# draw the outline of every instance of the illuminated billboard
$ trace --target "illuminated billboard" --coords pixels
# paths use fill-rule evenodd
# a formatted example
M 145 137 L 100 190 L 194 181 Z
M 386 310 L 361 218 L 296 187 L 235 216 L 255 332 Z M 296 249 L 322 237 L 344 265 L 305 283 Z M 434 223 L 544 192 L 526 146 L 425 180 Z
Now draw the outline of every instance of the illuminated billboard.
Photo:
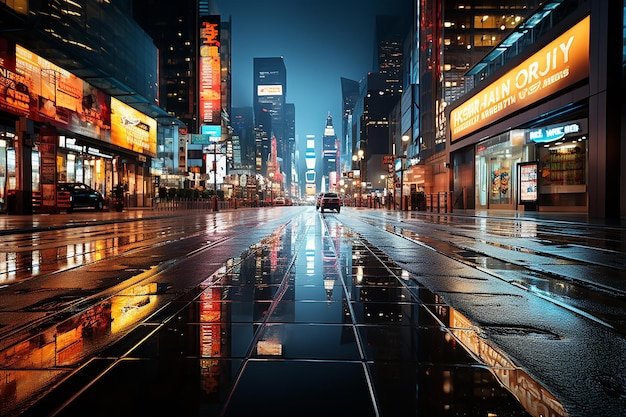
M 208 136 L 211 143 L 212 142 L 221 141 L 222 132 L 221 125 L 214 125 L 212 126 L 206 125 L 202 126 L 201 127 L 201 135 L 206 136 Z
M 69 72 L 19 45 L 15 45 L 13 57 L 13 49 L 0 51 L 0 110 L 27 117 L 35 121 L 44 123 L 92 138 L 108 142 L 110 130 L 110 97 Z
M 283 86 L 279 84 L 277 85 L 258 85 L 257 88 L 257 92 L 258 96 L 282 96 L 283 94 Z
M 590 18 L 587 17 L 533 55 L 451 111 L 450 116 L 451 142 L 456 140 L 519 110 L 527 107 L 551 95 L 588 77 L 589 73 L 589 40 Z
M 200 23 L 199 60 L 199 102 L 200 120 L 202 125 L 221 125 L 221 72 L 220 49 L 220 16 L 207 16 L 202 19 Z
M 137 152 L 152 157 L 156 157 L 157 137 L 157 124 L 155 120 L 114 98 L 111 98 L 111 143 L 125 149 Z

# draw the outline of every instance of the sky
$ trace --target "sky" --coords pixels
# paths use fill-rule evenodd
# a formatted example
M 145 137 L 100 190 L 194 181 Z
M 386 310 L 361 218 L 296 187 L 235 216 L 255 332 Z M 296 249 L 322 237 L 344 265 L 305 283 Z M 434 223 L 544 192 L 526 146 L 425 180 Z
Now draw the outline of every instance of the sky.
M 232 21 L 232 107 L 251 107 L 253 98 L 253 58 L 258 57 L 283 57 L 287 74 L 287 87 L 286 102 L 295 104 L 296 120 L 296 138 L 302 142 L 309 133 L 321 139 L 329 112 L 332 117 L 336 135 L 341 136 L 342 97 L 341 92 L 341 76 L 358 82 L 374 69 L 374 43 L 375 15 L 380 14 L 396 15 L 400 6 L 410 7 L 410 1 L 405 0 L 217 0 L 213 13 L 221 14 L 221 21 Z

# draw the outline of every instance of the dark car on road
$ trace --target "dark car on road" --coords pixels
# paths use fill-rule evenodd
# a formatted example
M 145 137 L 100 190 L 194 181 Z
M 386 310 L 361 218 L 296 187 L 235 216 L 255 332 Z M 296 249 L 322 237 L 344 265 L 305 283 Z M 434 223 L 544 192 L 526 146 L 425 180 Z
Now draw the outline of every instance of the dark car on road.
M 323 193 L 319 195 L 316 201 L 316 209 L 322 212 L 326 210 L 334 210 L 338 213 L 340 212 L 341 204 L 341 199 L 337 193 L 331 192 L 326 192 L 328 193 Z
M 70 198 L 69 206 L 67 209 L 67 213 L 71 213 L 74 209 L 81 208 L 92 208 L 98 211 L 103 210 L 104 204 L 104 199 L 101 193 L 93 189 L 84 183 L 76 182 L 57 183 L 57 191 L 62 192 L 69 192 Z

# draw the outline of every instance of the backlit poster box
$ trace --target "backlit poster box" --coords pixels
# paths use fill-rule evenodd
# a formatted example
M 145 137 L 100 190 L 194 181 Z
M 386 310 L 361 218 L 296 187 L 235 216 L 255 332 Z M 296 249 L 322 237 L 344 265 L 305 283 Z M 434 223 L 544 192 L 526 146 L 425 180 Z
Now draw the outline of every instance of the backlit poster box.
M 111 98 L 111 143 L 120 147 L 152 157 L 156 157 L 157 139 L 157 124 L 155 120 L 114 98 Z
M 520 164 L 520 202 L 537 202 L 537 183 L 538 163 L 526 163 L 524 164 Z
M 221 124 L 221 72 L 220 49 L 220 16 L 209 16 L 202 19 L 200 23 L 199 62 L 199 107 L 201 124 L 206 125 L 217 125 Z

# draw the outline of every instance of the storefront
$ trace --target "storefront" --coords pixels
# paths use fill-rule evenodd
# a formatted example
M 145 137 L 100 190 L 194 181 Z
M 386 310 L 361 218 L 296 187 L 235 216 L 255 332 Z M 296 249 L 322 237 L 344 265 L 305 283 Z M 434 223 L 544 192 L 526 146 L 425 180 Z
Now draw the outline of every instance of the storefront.
M 8 123 L 0 125 L 0 201 L 3 210 L 12 211 L 6 197 L 12 194 L 17 202 L 13 210 L 19 213 L 29 213 L 31 208 L 28 198 L 33 195 L 33 205 L 41 204 L 44 209 L 54 210 L 56 202 L 56 183 L 61 182 L 82 182 L 101 192 L 108 200 L 114 187 L 121 183 L 127 191 L 125 205 L 130 206 L 150 205 L 154 190 L 150 175 L 151 158 L 156 157 L 157 129 L 156 121 L 113 97 L 107 95 L 65 70 L 15 44 L 15 55 L 8 50 L 0 57 L 5 67 L 0 67 L 0 86 L 4 86 L 4 93 L 0 99 L 0 116 L 0 120 L 7 119 Z M 13 118 L 14 127 L 8 126 Z
M 451 187 L 455 193 L 468 192 L 469 208 L 490 209 L 560 211 L 588 213 L 591 196 L 588 187 L 593 173 L 590 169 L 590 144 L 594 139 L 589 130 L 590 119 L 589 88 L 590 66 L 589 60 L 590 18 L 585 17 L 528 58 L 507 71 L 466 100 L 462 101 L 450 110 L 449 157 L 452 167 Z
M 537 210 L 548 211 L 553 210 L 579 212 L 586 212 L 588 167 L 587 157 L 588 151 L 587 120 L 577 120 L 569 122 L 528 129 L 515 129 L 480 142 L 475 146 L 476 198 L 476 208 L 481 209 Z

